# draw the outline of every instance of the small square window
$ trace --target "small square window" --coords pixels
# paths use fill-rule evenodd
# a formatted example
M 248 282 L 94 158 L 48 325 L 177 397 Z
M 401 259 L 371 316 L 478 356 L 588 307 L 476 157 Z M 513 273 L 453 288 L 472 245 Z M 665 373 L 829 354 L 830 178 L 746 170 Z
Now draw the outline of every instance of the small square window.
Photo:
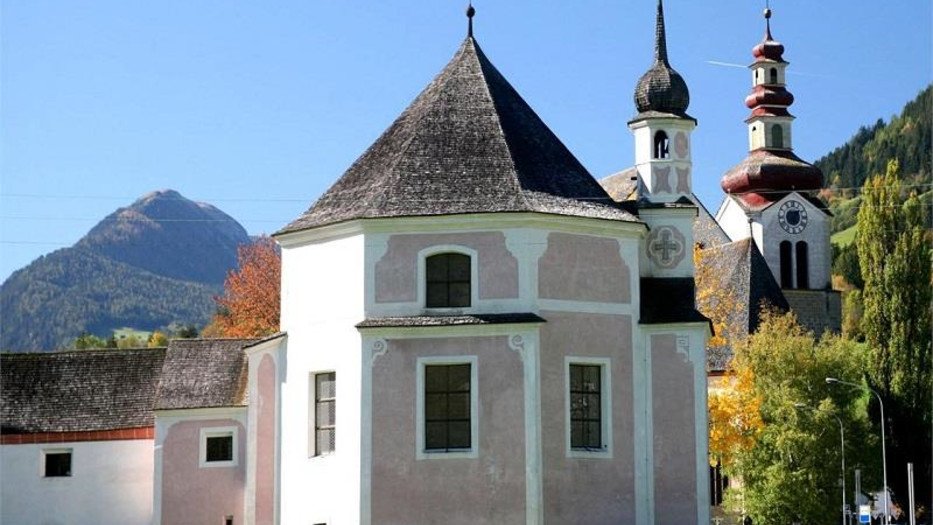
M 206 462 L 232 461 L 233 457 L 233 435 L 226 435 L 224 436 L 211 436 L 206 438 Z
M 72 474 L 72 450 L 56 450 L 54 451 L 45 451 L 43 455 L 44 457 L 44 477 L 70 477 Z
M 238 460 L 237 427 L 209 427 L 200 429 L 200 444 L 199 467 L 224 467 L 237 466 Z

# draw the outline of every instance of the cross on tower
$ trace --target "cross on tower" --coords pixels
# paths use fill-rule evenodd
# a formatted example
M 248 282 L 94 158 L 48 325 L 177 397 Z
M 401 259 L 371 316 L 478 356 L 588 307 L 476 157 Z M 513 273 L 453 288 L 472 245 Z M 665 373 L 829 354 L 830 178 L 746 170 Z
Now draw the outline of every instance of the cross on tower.
M 670 264 L 674 260 L 674 256 L 680 253 L 682 249 L 681 244 L 677 243 L 672 234 L 671 229 L 665 228 L 659 232 L 659 239 L 657 239 L 651 244 L 650 248 L 651 252 L 660 253 L 660 263 L 664 265 Z

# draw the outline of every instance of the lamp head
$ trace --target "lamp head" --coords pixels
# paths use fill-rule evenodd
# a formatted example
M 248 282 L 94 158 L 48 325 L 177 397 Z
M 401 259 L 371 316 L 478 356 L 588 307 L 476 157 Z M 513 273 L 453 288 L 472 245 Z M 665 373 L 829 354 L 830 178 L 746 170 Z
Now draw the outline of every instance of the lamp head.
M 824 381 L 828 384 L 834 384 L 839 382 L 840 381 L 836 378 L 830 377 L 826 377 Z

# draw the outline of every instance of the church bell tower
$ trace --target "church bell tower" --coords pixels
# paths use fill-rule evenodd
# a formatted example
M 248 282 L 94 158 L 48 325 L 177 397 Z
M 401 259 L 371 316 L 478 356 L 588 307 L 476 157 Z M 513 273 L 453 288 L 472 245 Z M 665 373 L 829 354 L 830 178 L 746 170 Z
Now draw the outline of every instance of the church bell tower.
M 749 66 L 752 73 L 752 89 L 744 102 L 751 112 L 747 118 L 749 150 L 747 157 L 723 176 L 721 185 L 727 196 L 715 219 L 734 242 L 752 236 L 791 307 L 803 323 L 819 334 L 825 329 L 839 330 L 839 294 L 832 291 L 830 276 L 831 256 L 830 235 L 830 215 L 825 205 L 816 195 L 823 186 L 823 176 L 820 169 L 796 156 L 792 146 L 792 124 L 795 118 L 788 110 L 795 98 L 787 89 L 786 70 L 789 63 L 783 58 L 784 46 L 773 38 L 770 25 L 771 9 L 765 9 L 764 14 L 766 25 L 764 39 L 751 50 L 755 61 Z

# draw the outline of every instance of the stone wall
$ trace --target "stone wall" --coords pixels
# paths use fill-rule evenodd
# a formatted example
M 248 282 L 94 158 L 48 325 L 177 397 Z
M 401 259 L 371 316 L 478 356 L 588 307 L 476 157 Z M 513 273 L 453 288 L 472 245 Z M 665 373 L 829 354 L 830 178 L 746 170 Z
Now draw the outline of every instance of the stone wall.
M 840 292 L 832 290 L 798 290 L 784 289 L 783 292 L 791 308 L 797 316 L 801 325 L 812 331 L 818 336 L 827 330 L 838 334 L 841 330 L 841 301 Z

